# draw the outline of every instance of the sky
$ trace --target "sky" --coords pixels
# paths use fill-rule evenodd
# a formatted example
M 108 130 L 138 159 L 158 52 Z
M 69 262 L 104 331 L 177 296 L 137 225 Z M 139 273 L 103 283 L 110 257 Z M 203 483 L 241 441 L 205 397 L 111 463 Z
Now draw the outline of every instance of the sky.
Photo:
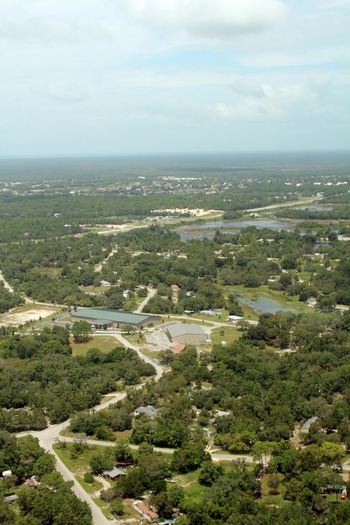
M 120 155 L 180 152 L 228 152 L 350 149 L 350 0 L 0 0 L 0 156 Z

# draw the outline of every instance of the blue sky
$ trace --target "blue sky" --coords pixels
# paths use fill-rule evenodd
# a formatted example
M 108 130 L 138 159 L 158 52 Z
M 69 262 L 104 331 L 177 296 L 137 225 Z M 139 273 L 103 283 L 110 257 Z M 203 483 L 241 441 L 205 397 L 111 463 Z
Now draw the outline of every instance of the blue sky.
M 349 47 L 350 0 L 11 0 L 0 0 L 0 156 L 81 155 L 186 152 L 349 149 L 350 89 L 350 56 Z

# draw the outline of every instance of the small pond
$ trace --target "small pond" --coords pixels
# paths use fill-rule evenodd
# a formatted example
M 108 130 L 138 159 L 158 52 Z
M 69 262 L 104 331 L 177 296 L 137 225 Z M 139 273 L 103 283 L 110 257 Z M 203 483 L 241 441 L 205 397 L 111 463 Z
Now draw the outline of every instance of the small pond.
M 240 297 L 237 297 L 238 301 L 243 304 L 247 306 L 258 312 L 263 313 L 271 313 L 273 314 L 279 311 L 290 312 L 294 312 L 293 308 L 281 306 L 278 302 L 272 299 L 266 298 L 261 298 L 254 300 L 246 300 Z

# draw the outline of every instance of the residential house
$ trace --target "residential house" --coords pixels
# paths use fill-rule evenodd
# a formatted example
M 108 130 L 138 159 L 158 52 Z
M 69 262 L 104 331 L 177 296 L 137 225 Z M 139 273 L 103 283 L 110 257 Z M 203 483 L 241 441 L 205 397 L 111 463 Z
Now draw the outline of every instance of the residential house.
M 314 423 L 320 422 L 320 418 L 316 416 L 314 416 L 310 418 L 301 426 L 300 432 L 308 433 L 311 425 Z
M 140 414 L 144 414 L 147 416 L 152 419 L 155 418 L 159 410 L 160 409 L 157 409 L 151 405 L 149 405 L 145 407 L 143 406 L 141 406 L 135 409 L 135 413 L 134 411 L 135 416 L 142 415 Z
M 159 517 L 158 514 L 153 511 L 146 505 L 141 501 L 137 500 L 131 506 L 145 519 L 151 523 L 153 523 L 157 521 Z
M 103 471 L 103 476 L 113 480 L 117 479 L 125 475 L 124 471 L 116 467 L 111 468 L 113 469 Z

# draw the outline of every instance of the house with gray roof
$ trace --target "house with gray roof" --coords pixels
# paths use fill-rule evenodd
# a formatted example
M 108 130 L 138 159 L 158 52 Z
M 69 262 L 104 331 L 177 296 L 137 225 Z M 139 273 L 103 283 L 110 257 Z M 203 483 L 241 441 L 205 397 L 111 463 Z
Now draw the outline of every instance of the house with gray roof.
M 210 340 L 200 325 L 195 324 L 191 323 L 179 323 L 181 322 L 168 325 L 167 329 L 167 333 L 169 337 L 172 342 L 187 344 L 195 344 L 193 345 L 204 344 L 210 342 Z
M 161 322 L 160 316 L 144 314 L 138 314 L 125 311 L 100 308 L 83 308 L 71 314 L 73 322 L 82 320 L 86 321 L 96 329 L 119 328 L 128 325 L 130 325 L 136 328 L 141 328 L 147 326 L 152 326 Z
M 135 416 L 137 416 L 143 414 L 152 419 L 156 416 L 159 410 L 160 409 L 157 409 L 151 405 L 149 405 L 145 407 L 143 406 L 141 406 L 135 409 Z
M 316 423 L 320 422 L 320 418 L 316 416 L 312 416 L 314 417 L 309 418 L 302 426 L 300 430 L 302 432 L 308 433 L 311 425 L 314 423 Z
M 116 467 L 111 468 L 113 469 L 103 471 L 103 476 L 113 480 L 117 479 L 122 476 L 124 476 L 126 475 L 124 471 Z

